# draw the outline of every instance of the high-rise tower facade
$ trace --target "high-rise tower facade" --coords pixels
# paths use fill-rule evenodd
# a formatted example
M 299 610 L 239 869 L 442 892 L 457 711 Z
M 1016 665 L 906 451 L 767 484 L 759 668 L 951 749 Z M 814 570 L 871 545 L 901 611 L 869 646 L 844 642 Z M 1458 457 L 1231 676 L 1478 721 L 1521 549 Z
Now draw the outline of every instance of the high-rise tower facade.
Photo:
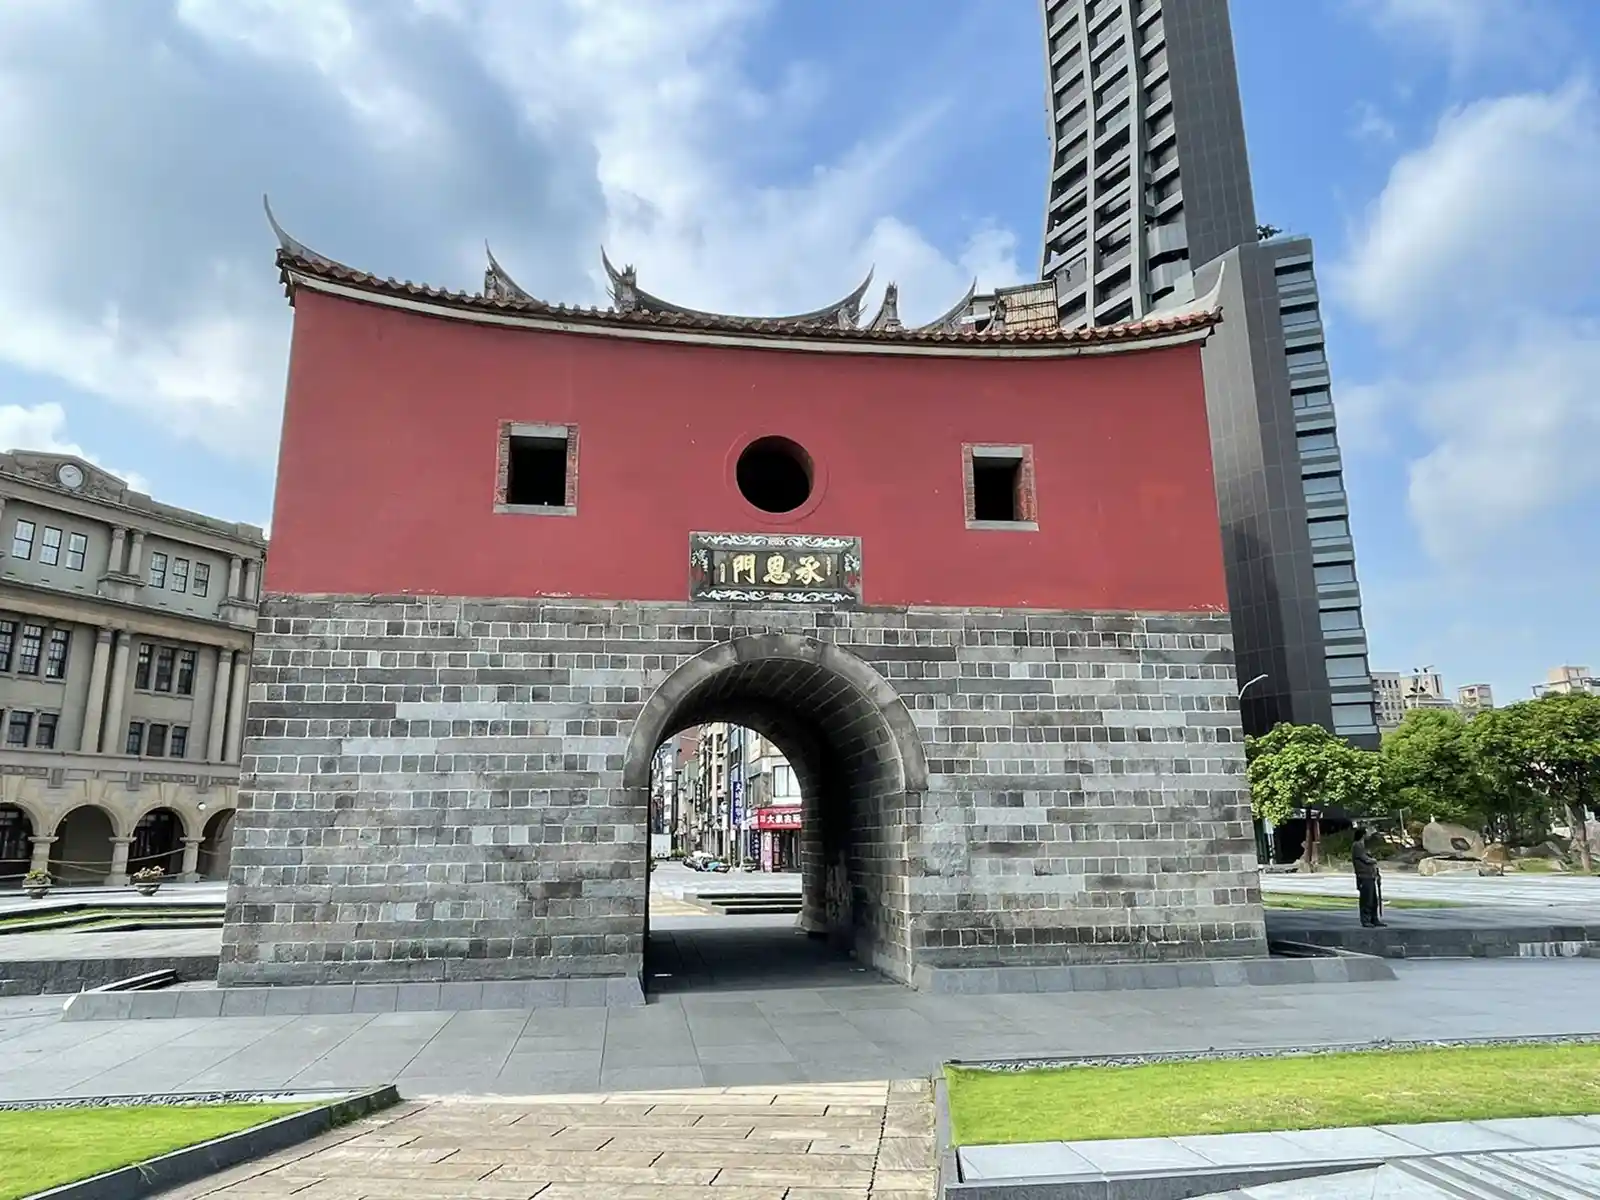
M 1378 730 L 1311 242 L 1257 226 L 1227 0 L 1043 0 L 1051 156 L 1041 277 L 1054 280 L 1064 325 L 1108 325 L 1181 304 L 1221 282 L 1225 319 L 1206 347 L 1205 362 L 1219 509 L 1224 525 L 1229 593 L 1246 731 L 1259 733 L 1282 721 L 1321 724 L 1359 744 L 1376 745 Z
M 1057 279 L 1063 320 L 1068 325 L 1114 323 L 1192 297 L 1192 267 L 1256 237 L 1256 227 L 1227 0 L 1043 0 L 1052 158 L 1045 224 L 1042 276 Z

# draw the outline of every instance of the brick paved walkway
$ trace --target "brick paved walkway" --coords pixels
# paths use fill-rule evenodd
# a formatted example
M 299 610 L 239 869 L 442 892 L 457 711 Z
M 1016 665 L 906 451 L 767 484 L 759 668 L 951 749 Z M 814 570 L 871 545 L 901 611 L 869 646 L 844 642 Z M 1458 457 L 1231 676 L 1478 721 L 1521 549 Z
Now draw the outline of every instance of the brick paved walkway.
M 410 1200 L 877 1200 L 930 1200 L 935 1191 L 933 1110 L 928 1082 L 912 1081 L 524 1098 L 443 1098 L 414 1101 L 325 1135 L 316 1141 L 165 1194 L 166 1200 L 279 1200 L 389 1200 L 399 1194 Z

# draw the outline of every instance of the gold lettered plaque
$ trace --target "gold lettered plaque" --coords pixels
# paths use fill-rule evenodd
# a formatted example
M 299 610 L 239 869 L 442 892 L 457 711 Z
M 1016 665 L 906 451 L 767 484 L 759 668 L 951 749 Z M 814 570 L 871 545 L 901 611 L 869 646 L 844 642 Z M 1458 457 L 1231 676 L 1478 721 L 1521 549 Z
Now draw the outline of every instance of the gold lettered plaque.
M 849 606 L 861 603 L 861 561 L 860 538 L 804 534 L 691 533 L 690 538 L 690 599 L 695 601 Z

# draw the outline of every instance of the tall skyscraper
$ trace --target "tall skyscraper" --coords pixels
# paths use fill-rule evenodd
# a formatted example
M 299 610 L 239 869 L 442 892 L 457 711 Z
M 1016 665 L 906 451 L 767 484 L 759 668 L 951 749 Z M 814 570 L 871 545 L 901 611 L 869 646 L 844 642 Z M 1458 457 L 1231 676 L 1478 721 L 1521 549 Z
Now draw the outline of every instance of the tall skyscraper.
M 1257 226 L 1227 0 L 1043 0 L 1052 162 L 1046 210 L 1042 278 L 1055 280 L 1062 322 L 1070 326 L 1137 319 L 1220 287 L 1224 319 L 1204 351 L 1216 477 L 1246 731 L 1260 734 L 1281 721 L 1322 724 L 1358 744 L 1377 745 L 1378 731 L 1311 242 Z

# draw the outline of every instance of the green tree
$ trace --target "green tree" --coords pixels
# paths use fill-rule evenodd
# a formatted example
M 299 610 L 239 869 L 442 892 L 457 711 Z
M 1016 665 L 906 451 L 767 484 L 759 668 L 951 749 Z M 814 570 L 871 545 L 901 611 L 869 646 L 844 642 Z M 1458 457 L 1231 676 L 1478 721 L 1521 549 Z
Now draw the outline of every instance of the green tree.
M 1385 781 L 1380 757 L 1375 753 L 1357 749 L 1319 726 L 1280 724 L 1264 735 L 1247 739 L 1247 774 L 1254 815 L 1281 825 L 1305 807 L 1338 807 L 1360 815 L 1375 813 L 1385 808 Z
M 1475 747 L 1468 735 L 1469 722 L 1458 712 L 1447 709 L 1415 709 L 1408 711 L 1399 727 L 1383 740 L 1381 753 L 1386 774 L 1395 804 L 1421 818 L 1458 823 L 1482 830 L 1488 824 L 1490 787 L 1479 764 Z
M 1561 812 L 1570 826 L 1583 869 L 1592 870 L 1592 849 L 1588 843 L 1586 823 L 1590 815 L 1600 811 L 1600 696 L 1579 693 L 1549 695 L 1482 714 L 1470 724 L 1470 735 L 1485 770 L 1499 779 L 1502 789 L 1514 789 L 1548 811 L 1553 808 Z

